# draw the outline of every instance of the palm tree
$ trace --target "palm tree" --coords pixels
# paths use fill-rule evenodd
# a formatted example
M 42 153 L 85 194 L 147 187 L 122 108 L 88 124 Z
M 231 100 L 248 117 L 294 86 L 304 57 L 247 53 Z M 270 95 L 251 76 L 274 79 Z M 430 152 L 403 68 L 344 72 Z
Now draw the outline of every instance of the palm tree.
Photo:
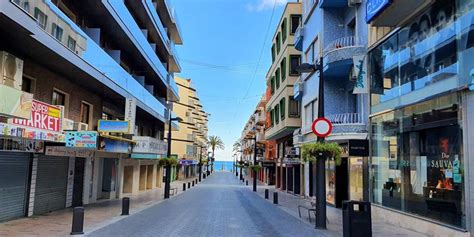
M 217 136 L 209 136 L 208 143 L 212 151 L 212 160 L 213 158 L 211 165 L 211 171 L 213 171 L 213 166 L 214 160 L 213 162 L 215 155 L 215 149 L 221 149 L 221 150 L 225 149 L 224 143 L 223 142 L 221 138 Z

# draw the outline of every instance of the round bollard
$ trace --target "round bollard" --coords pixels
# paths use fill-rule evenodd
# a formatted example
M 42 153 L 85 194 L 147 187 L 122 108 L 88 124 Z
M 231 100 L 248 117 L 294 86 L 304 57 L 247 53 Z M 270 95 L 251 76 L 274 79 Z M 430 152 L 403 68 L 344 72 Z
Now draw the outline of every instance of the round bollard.
M 206 174 L 204 173 L 203 175 L 203 179 L 206 179 Z
M 246 180 L 246 186 L 248 186 L 248 180 Z
M 120 215 L 129 215 L 130 199 L 129 197 L 124 197 L 122 201 L 122 214 Z
M 188 190 L 191 186 L 190 182 L 189 181 L 188 184 Z
M 75 235 L 84 234 L 83 230 L 84 220 L 84 207 L 74 207 L 73 211 L 72 228 L 70 234 L 71 235 Z
M 198 183 L 198 179 L 196 179 L 195 181 L 196 185 Z
M 194 179 L 192 182 L 192 187 L 194 187 Z
M 273 195 L 273 202 L 274 204 L 278 204 L 278 192 L 274 192 Z
M 265 189 L 265 199 L 269 199 L 269 189 Z
M 186 183 L 183 183 L 183 185 L 182 190 L 185 191 L 186 191 Z

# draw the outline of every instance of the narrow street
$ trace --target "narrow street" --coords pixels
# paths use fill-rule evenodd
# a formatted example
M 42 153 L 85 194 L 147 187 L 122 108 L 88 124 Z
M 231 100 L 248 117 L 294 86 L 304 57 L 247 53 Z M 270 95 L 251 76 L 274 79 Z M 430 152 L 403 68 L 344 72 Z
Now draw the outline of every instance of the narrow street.
M 92 233 L 88 236 L 273 236 L 326 236 L 324 234 L 315 230 L 313 226 L 307 224 L 279 209 L 275 205 L 252 192 L 249 186 L 243 186 L 231 172 L 216 172 L 197 186 L 182 194 L 107 226 Z

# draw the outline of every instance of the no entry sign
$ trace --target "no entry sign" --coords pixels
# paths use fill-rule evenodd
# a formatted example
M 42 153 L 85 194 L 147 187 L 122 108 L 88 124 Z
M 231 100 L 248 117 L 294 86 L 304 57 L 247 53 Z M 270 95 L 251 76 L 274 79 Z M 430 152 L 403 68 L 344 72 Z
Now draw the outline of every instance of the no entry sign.
M 314 120 L 312 124 L 312 130 L 315 135 L 319 137 L 324 138 L 330 135 L 332 131 L 333 127 L 332 123 L 329 120 L 325 118 L 319 118 L 315 120 Z

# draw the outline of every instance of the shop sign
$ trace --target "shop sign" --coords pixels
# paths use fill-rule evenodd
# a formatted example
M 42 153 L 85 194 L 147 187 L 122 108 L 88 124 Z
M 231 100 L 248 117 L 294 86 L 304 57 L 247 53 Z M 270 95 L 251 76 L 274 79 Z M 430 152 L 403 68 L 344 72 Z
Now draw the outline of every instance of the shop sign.
M 111 139 L 105 138 L 103 138 L 100 144 L 99 150 L 101 151 L 117 153 L 130 153 L 131 151 L 131 145 L 129 142 Z
M 133 152 L 136 153 L 150 153 L 164 155 L 167 153 L 168 144 L 165 142 L 161 140 L 154 138 L 146 136 L 133 136 L 132 141 L 136 142 L 133 148 Z
M 158 159 L 162 157 L 161 155 L 155 154 L 148 154 L 136 153 L 132 153 L 130 156 L 130 158 L 135 159 Z
M 193 160 L 187 160 L 183 159 L 185 160 L 179 160 L 179 164 L 184 165 L 192 165 L 197 164 L 197 161 Z
M 32 106 L 30 119 L 20 119 L 16 118 L 10 119 L 9 123 L 43 130 L 55 132 L 61 132 L 62 130 L 61 124 L 62 120 L 62 115 L 61 108 L 56 106 L 51 105 L 35 100 L 32 101 Z
M 29 119 L 32 112 L 33 94 L 28 93 L 2 84 L 0 84 L 0 115 L 8 117 L 13 117 L 25 119 Z
M 136 114 L 136 108 L 137 102 L 135 98 L 128 98 L 126 99 L 125 116 L 125 120 L 130 122 L 130 128 L 135 128 Z M 133 134 L 134 134 L 134 131 L 129 132 Z
M 392 3 L 392 0 L 369 0 L 367 1 L 366 10 L 366 22 L 369 23 L 387 7 Z
M 354 65 L 353 69 L 354 71 L 354 75 L 356 79 L 354 85 L 353 94 L 364 94 L 368 93 L 367 76 L 367 59 L 366 55 L 359 55 L 353 57 L 353 61 Z
M 286 164 L 300 164 L 301 162 L 300 158 L 284 158 L 283 163 Z
M 11 151 L 26 152 L 39 153 L 43 153 L 44 151 L 44 142 L 42 141 L 33 140 L 20 138 L 6 138 L 0 137 L 0 150 L 3 151 Z
M 72 148 L 69 148 L 61 146 L 47 146 L 45 151 L 45 155 L 50 156 L 54 156 L 73 157 L 81 157 L 85 158 L 94 156 L 94 151 L 90 150 L 76 150 Z
M 66 147 L 91 148 L 97 148 L 97 145 L 98 133 L 94 131 L 72 131 L 70 132 L 66 132 Z
M 349 143 L 349 156 L 355 156 L 364 157 L 368 157 L 369 155 L 369 144 L 368 140 L 350 140 Z
M 117 133 L 123 133 L 128 134 L 130 130 L 130 123 L 129 121 L 115 120 L 99 120 L 98 123 L 98 129 L 96 129 L 100 132 Z
M 297 147 L 287 147 L 285 150 L 285 157 L 288 158 L 298 158 L 299 160 L 300 155 L 299 148 Z
M 11 124 L 0 123 L 0 135 L 16 137 L 25 138 L 29 139 L 42 140 L 56 142 L 65 142 L 65 135 L 60 132 L 55 132 L 22 126 Z
M 275 163 L 263 162 L 262 161 L 262 166 L 265 167 L 274 167 L 275 165 Z

